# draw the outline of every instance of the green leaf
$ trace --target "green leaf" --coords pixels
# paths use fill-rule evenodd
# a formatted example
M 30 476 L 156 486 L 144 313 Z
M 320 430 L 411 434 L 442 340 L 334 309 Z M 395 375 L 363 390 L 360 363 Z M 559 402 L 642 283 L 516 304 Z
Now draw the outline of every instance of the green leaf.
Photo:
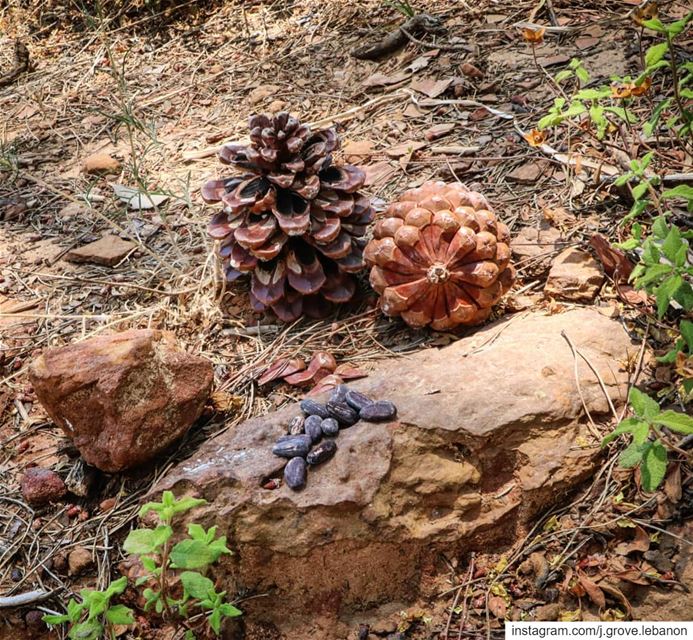
M 581 65 L 575 69 L 575 73 L 578 79 L 582 84 L 586 84 L 590 80 L 590 76 L 586 69 Z
M 688 348 L 688 352 L 693 356 L 693 322 L 685 319 L 681 321 L 679 328 L 681 334 L 685 341 Z
M 661 199 L 664 200 L 681 198 L 687 201 L 687 211 L 693 211 L 693 187 L 686 185 L 679 185 L 677 187 L 663 191 L 661 195 Z
M 184 640 L 196 640 L 196 636 L 192 630 L 189 629 L 185 631 Z
M 685 17 L 679 20 L 664 26 L 668 34 L 673 37 L 681 33 L 693 16 L 693 11 Z
M 128 581 L 127 576 L 123 576 L 115 581 L 112 581 L 104 593 L 106 597 L 110 599 L 114 595 L 122 594 L 127 587 Z
M 174 514 L 178 514 L 186 512 L 195 507 L 206 504 L 207 500 L 195 498 L 187 496 L 176 501 L 173 507 Z
M 638 421 L 637 423 L 631 431 L 633 436 L 633 442 L 636 444 L 641 445 L 645 444 L 649 436 L 650 432 L 650 426 L 647 422 L 643 421 Z
M 667 449 L 657 440 L 652 443 L 644 453 L 641 468 L 641 478 L 643 489 L 649 492 L 654 491 L 660 484 L 665 476 L 667 468 Z
M 642 22 L 643 26 L 651 30 L 661 33 L 667 33 L 664 24 L 657 18 L 653 18 Z
M 614 181 L 614 185 L 617 186 L 622 186 L 626 184 L 634 175 L 632 172 L 628 172 L 628 173 L 621 175 Z
M 171 536 L 173 532 L 170 526 L 166 525 L 161 525 L 155 529 L 136 529 L 130 532 L 123 545 L 124 550 L 131 554 L 139 555 L 156 553 L 159 549 Z
M 206 598 L 210 591 L 214 591 L 214 583 L 209 579 L 197 572 L 185 571 L 180 574 L 180 578 L 186 593 L 191 596 L 199 600 Z
M 154 572 L 157 567 L 156 561 L 152 558 L 147 556 L 141 556 L 140 560 L 144 569 L 149 572 Z
M 649 421 L 661 411 L 657 402 L 646 394 L 642 392 L 635 387 L 631 387 L 628 398 L 631 405 L 636 415 Z
M 626 109 L 621 107 L 608 106 L 604 107 L 605 111 L 612 113 L 628 124 L 634 124 L 636 120 L 635 116 L 632 111 Z
M 607 97 L 611 95 L 611 90 L 607 87 L 596 89 L 583 89 L 578 92 L 575 96 L 575 100 L 598 100 Z M 584 104 L 583 106 L 583 112 L 584 110 Z
M 96 591 L 84 589 L 80 593 L 84 601 L 88 606 L 88 619 L 95 618 L 104 612 L 108 606 L 108 602 L 109 598 L 104 593 Z
M 219 608 L 223 616 L 228 617 L 236 617 L 242 615 L 242 611 L 232 605 L 228 603 L 223 603 Z
M 662 42 L 648 48 L 645 54 L 645 64 L 648 68 L 660 61 L 666 54 L 669 48 L 668 42 Z
M 98 619 L 91 619 L 75 625 L 70 630 L 67 637 L 73 640 L 101 640 L 104 630 L 103 626 Z
M 50 625 L 57 625 L 61 624 L 70 620 L 69 616 L 64 614 L 62 615 L 47 614 L 42 617 L 42 621 Z
M 555 79 L 556 82 L 559 83 L 569 78 L 574 74 L 571 70 L 565 69 L 556 74 Z
M 653 223 L 652 227 L 652 231 L 655 236 L 659 239 L 663 239 L 667 236 L 669 232 L 669 228 L 666 222 L 666 219 L 662 216 L 658 216 Z M 660 259 L 657 257 L 657 261 Z
M 632 190 L 632 195 L 635 200 L 640 200 L 644 194 L 648 191 L 649 183 L 645 180 L 636 185 Z
M 658 317 L 661 319 L 665 314 L 670 304 L 676 293 L 683 283 L 683 278 L 679 275 L 673 275 L 658 286 L 656 290 L 656 297 Z
M 661 249 L 666 258 L 673 262 L 676 260 L 676 257 L 683 243 L 680 230 L 676 225 L 672 225 L 668 233 L 661 246 Z
M 660 413 L 653 421 L 656 424 L 667 427 L 673 431 L 687 435 L 693 434 L 693 417 L 688 415 L 671 410 L 667 410 Z
M 170 556 L 173 568 L 192 569 L 201 568 L 210 565 L 214 560 L 214 555 L 207 544 L 198 540 L 187 539 L 180 542 L 175 545 L 172 550 Z
M 106 615 L 106 620 L 112 624 L 125 625 L 133 624 L 135 621 L 132 609 L 124 605 L 114 605 L 107 610 Z
M 693 288 L 688 282 L 684 282 L 682 286 L 678 290 L 675 295 L 676 301 L 682 306 L 685 311 L 689 311 L 693 309 Z
M 644 287 L 647 285 L 662 279 L 663 277 L 669 275 L 673 268 L 669 265 L 661 264 L 656 264 L 648 267 L 643 275 L 639 277 L 637 283 L 638 287 Z
M 619 464 L 624 468 L 632 468 L 638 465 L 642 461 L 645 450 L 650 447 L 647 445 L 643 445 L 633 442 L 619 455 Z
M 627 433 L 633 433 L 634 431 L 642 421 L 634 416 L 621 421 L 613 431 L 603 438 L 601 446 L 604 446 L 621 435 Z M 648 423 L 643 423 L 647 426 L 649 431 Z
M 218 635 L 221 630 L 221 611 L 217 608 L 212 611 L 212 612 L 208 619 L 209 624 L 213 631 Z

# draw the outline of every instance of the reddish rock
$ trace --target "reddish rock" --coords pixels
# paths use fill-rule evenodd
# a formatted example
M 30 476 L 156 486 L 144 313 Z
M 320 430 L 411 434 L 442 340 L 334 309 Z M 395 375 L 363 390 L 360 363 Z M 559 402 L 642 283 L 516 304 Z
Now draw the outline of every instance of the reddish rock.
M 37 467 L 27 468 L 21 481 L 21 491 L 23 496 L 27 502 L 33 505 L 39 505 L 59 500 L 66 494 L 67 490 L 64 482 L 57 474 L 49 469 Z
M 568 248 L 555 258 L 552 264 L 544 290 L 545 294 L 553 297 L 576 302 L 591 302 L 596 296 L 604 282 L 604 274 L 599 264 L 589 253 L 575 248 Z
M 398 419 L 388 423 L 358 423 L 339 432 L 335 457 L 309 472 L 306 487 L 297 493 L 285 486 L 271 490 L 262 488 L 270 479 L 281 478 L 284 461 L 271 453 L 272 445 L 299 412 L 298 405 L 245 422 L 204 445 L 194 457 L 180 464 L 158 483 L 149 499 L 164 489 L 204 497 L 209 503 L 185 516 L 206 526 L 217 524 L 238 552 L 228 561 L 224 588 L 274 593 L 273 598 L 244 601 L 245 619 L 276 625 L 287 640 L 306 639 L 317 615 L 331 616 L 336 629 L 358 611 L 358 620 L 365 620 L 367 611 L 388 602 L 408 603 L 430 595 L 426 586 L 439 584 L 429 576 L 441 552 L 450 557 L 478 548 L 496 548 L 523 538 L 537 515 L 592 475 L 599 462 L 600 443 L 591 436 L 576 383 L 573 356 L 563 331 L 600 374 L 611 399 L 618 408 L 626 396 L 627 374 L 617 363 L 635 348 L 621 324 L 587 308 L 554 315 L 512 316 L 485 327 L 443 349 L 430 349 L 380 364 L 368 377 L 349 385 L 375 399 L 391 399 L 398 408 Z M 580 360 L 577 373 L 587 409 L 594 419 L 611 412 L 595 374 Z
M 50 416 L 72 440 L 86 462 L 104 471 L 115 472 L 147 462 L 183 435 L 198 418 L 210 393 L 213 380 L 212 365 L 208 360 L 185 352 L 177 347 L 172 335 L 154 330 L 131 330 L 122 333 L 94 338 L 63 347 L 45 350 L 30 366 L 30 378 L 39 400 Z
M 78 263 L 88 262 L 108 266 L 114 266 L 122 260 L 132 251 L 138 246 L 130 241 L 123 240 L 117 236 L 111 235 L 107 235 L 96 241 L 70 251 L 66 254 L 65 259 L 71 262 Z
M 81 573 L 93 564 L 93 559 L 91 551 L 84 547 L 76 547 L 68 554 L 68 559 L 69 575 L 76 575 Z

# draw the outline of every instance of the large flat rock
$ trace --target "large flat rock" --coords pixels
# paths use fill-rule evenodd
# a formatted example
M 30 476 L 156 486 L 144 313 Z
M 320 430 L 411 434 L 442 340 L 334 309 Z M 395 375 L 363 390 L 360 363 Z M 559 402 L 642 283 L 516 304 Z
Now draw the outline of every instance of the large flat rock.
M 271 453 L 272 444 L 299 411 L 298 405 L 246 422 L 205 444 L 196 456 L 173 469 L 154 489 L 199 495 L 210 501 L 190 516 L 198 522 L 220 525 L 236 550 L 226 586 L 274 595 L 249 601 L 245 607 L 249 618 L 275 623 L 288 638 L 306 638 L 307 629 L 300 615 L 333 614 L 337 618 L 384 602 L 413 599 L 422 593 L 423 578 L 437 554 L 510 543 L 527 531 L 533 517 L 575 488 L 595 470 L 600 448 L 587 429 L 583 405 L 576 385 L 575 360 L 563 332 L 599 373 L 615 406 L 621 405 L 626 395 L 626 376 L 618 362 L 636 349 L 620 324 L 590 309 L 578 309 L 555 315 L 517 315 L 485 327 L 447 347 L 383 362 L 368 378 L 351 385 L 377 399 L 392 399 L 398 407 L 398 421 L 384 424 L 360 423 L 339 433 L 337 456 L 309 474 L 306 489 L 295 493 L 285 486 L 275 490 L 263 489 L 266 479 L 280 476 L 284 461 Z M 609 406 L 594 374 L 579 358 L 578 377 L 582 396 L 593 418 L 607 414 Z

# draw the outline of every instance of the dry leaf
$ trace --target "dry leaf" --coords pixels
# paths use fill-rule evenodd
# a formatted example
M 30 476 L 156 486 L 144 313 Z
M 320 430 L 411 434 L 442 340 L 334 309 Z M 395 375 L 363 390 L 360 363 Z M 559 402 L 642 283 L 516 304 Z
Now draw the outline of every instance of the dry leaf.
M 413 74 L 425 68 L 430 64 L 432 57 L 427 55 L 423 55 L 413 60 L 407 67 Z
M 337 386 L 344 383 L 342 376 L 331 374 L 322 378 L 307 395 L 310 396 L 316 396 L 333 389 Z
M 530 132 L 523 135 L 524 139 L 533 147 L 539 147 L 545 142 L 546 138 L 546 133 L 533 128 Z
M 581 585 L 591 600 L 602 610 L 606 605 L 606 602 L 604 594 L 601 588 L 587 576 L 581 572 L 578 572 L 578 579 Z
M 594 249 L 603 266 L 606 273 L 616 281 L 627 282 L 633 269 L 633 265 L 625 253 L 619 249 L 612 247 L 608 240 L 599 234 L 593 234 L 590 240 L 590 244 Z
M 448 78 L 440 80 L 436 80 L 431 78 L 415 80 L 411 82 L 411 88 L 418 92 L 422 93 L 430 98 L 435 98 L 443 94 L 448 87 L 449 87 L 453 80 L 452 78 Z
M 385 153 L 390 157 L 397 158 L 408 155 L 411 156 L 414 152 L 427 146 L 427 143 L 423 142 L 416 142 L 410 140 L 393 146 L 385 150 Z
M 368 376 L 368 372 L 363 370 L 348 363 L 344 363 L 337 366 L 335 373 L 340 376 L 345 380 L 352 380 L 364 378 Z
M 488 607 L 490 612 L 496 617 L 502 619 L 506 618 L 507 612 L 507 605 L 505 601 L 502 597 L 493 595 L 488 598 Z
M 470 63 L 466 62 L 460 66 L 461 72 L 466 76 L 473 78 L 483 78 L 484 74 L 480 69 Z
M 667 497 L 672 503 L 676 504 L 680 501 L 682 496 L 681 473 L 680 464 L 677 463 L 671 466 L 671 470 L 666 477 L 663 489 Z
M 522 28 L 522 35 L 525 41 L 534 44 L 543 42 L 544 38 L 545 31 L 546 31 L 545 27 L 541 27 L 536 29 L 530 28 Z
M 348 141 L 343 147 L 343 152 L 347 160 L 352 161 L 359 161 L 374 154 L 374 142 L 370 140 L 361 140 L 357 141 Z
M 368 77 L 362 84 L 367 87 L 377 87 L 394 85 L 410 77 L 408 73 L 401 72 L 391 75 L 387 75 L 379 72 Z
M 642 527 L 636 526 L 634 530 L 634 537 L 631 541 L 619 543 L 614 550 L 620 555 L 627 555 L 635 551 L 642 552 L 648 551 L 650 546 L 650 540 L 648 535 Z
M 380 186 L 388 180 L 396 170 L 389 162 L 385 161 L 364 167 L 366 174 L 365 186 L 376 187 Z
M 427 130 L 426 130 L 424 134 L 426 139 L 431 142 L 440 138 L 448 134 L 453 131 L 455 127 L 455 123 L 441 123 L 433 126 Z

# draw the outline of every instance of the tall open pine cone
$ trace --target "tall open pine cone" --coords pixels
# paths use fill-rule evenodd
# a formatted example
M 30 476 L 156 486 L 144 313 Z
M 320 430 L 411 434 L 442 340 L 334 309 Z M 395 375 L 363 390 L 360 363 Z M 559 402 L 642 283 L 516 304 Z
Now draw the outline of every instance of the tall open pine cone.
M 469 190 L 460 183 L 450 184 L 432 181 L 407 192 L 386 210 L 385 217 L 376 223 L 373 240 L 367 245 L 365 257 L 371 267 L 370 283 L 381 296 L 381 307 L 388 316 L 401 316 L 410 326 L 419 327 L 428 325 L 437 330 L 445 330 L 461 324 L 477 324 L 487 319 L 492 307 L 511 286 L 514 280 L 514 269 L 510 264 L 509 231 L 506 225 L 496 219 L 483 195 Z
M 333 164 L 332 153 L 339 147 L 339 138 L 333 128 L 314 132 L 284 111 L 275 116 L 255 115 L 250 118 L 250 145 L 228 144 L 220 149 L 220 160 L 246 171 L 242 175 L 208 181 L 202 188 L 202 196 L 209 203 L 223 203 L 223 209 L 213 217 L 208 227 L 209 234 L 220 241 L 219 254 L 223 261 L 227 281 L 233 281 L 244 273 L 251 272 L 251 301 L 255 310 L 262 311 L 269 307 L 284 321 L 291 321 L 304 314 L 319 318 L 329 312 L 332 303 L 342 303 L 351 299 L 357 286 L 352 275 L 365 267 L 363 256 L 364 234 L 373 214 L 369 199 L 357 191 L 365 182 L 365 174 L 358 166 Z

